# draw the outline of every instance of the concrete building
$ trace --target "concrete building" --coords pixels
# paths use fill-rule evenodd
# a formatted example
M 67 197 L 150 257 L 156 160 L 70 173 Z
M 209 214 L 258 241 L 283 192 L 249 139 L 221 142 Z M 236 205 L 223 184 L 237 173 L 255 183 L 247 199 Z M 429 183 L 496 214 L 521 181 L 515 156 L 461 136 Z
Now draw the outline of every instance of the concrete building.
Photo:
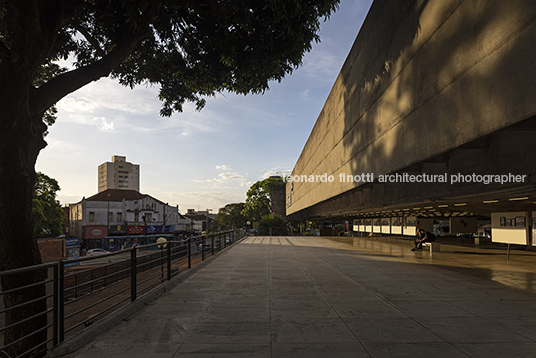
M 171 233 L 177 230 L 183 230 L 182 225 L 189 225 L 190 221 L 181 216 L 178 211 L 178 206 L 171 206 L 147 194 L 142 194 L 135 190 L 121 189 L 109 189 L 87 198 L 83 198 L 79 203 L 69 204 L 69 212 L 70 234 L 82 238 L 99 238 L 112 235 L 146 234 L 159 233 Z
M 215 219 L 215 214 L 211 214 L 207 211 L 196 211 L 193 209 L 188 209 L 188 214 L 184 215 L 186 219 L 190 221 L 190 227 L 195 231 L 204 231 L 212 227 L 213 223 Z
M 530 242 L 530 228 L 536 220 L 536 162 L 532 156 L 536 151 L 536 61 L 536 22 L 536 2 L 528 0 L 511 1 L 441 0 L 392 2 L 377 0 L 373 4 L 297 162 L 286 188 L 286 208 L 289 219 L 302 220 L 335 218 L 363 220 L 359 225 L 371 232 L 381 225 L 390 227 L 389 231 L 414 233 L 414 226 L 419 218 L 487 217 L 492 219 L 492 228 L 519 228 L 523 243 Z M 390 218 L 396 225 L 382 225 L 388 221 L 379 218 Z
M 106 162 L 98 166 L 98 193 L 108 189 L 129 189 L 139 191 L 140 189 L 140 172 L 139 165 L 127 162 L 125 156 L 114 155 L 111 162 Z

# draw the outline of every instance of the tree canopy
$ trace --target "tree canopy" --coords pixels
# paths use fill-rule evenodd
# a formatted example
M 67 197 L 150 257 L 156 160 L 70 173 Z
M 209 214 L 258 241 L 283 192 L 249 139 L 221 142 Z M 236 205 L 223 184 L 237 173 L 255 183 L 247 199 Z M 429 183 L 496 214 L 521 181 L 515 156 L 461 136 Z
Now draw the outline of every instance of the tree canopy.
M 267 89 L 270 81 L 280 81 L 301 64 L 305 52 L 310 51 L 312 42 L 319 40 L 317 33 L 321 20 L 336 10 L 339 0 L 30 0 L 0 0 L 0 184 L 0 271 L 41 263 L 33 226 L 32 207 L 34 184 L 36 180 L 35 165 L 39 152 L 47 145 L 43 138 L 49 124 L 55 121 L 55 102 L 91 82 L 110 75 L 123 85 L 133 87 L 140 84 L 157 85 L 162 103 L 161 115 L 169 116 L 176 111 L 182 111 L 185 102 L 192 102 L 201 110 L 207 97 L 224 90 L 241 94 L 261 93 Z M 43 327 L 43 317 L 5 331 L 4 342 L 12 342 L 25 335 L 28 326 Z M 21 285 L 33 283 L 40 279 L 27 274 L 25 279 L 2 277 L 2 289 L 12 292 Z M 8 326 L 15 318 L 35 316 L 38 306 L 46 307 L 44 302 L 21 308 L 5 319 Z M 29 295 L 5 294 L 4 299 L 5 307 L 9 307 L 40 293 Z M 74 59 L 74 68 L 60 68 L 57 63 L 62 59 Z M 29 345 L 41 343 L 46 329 L 30 338 Z
M 225 228 L 230 228 L 234 227 L 237 228 L 241 228 L 245 226 L 248 220 L 248 219 L 242 212 L 245 206 L 245 203 L 233 203 L 225 205 L 222 209 L 221 207 L 218 212 L 215 218 L 216 224 L 220 229 Z
M 275 186 L 285 186 L 286 184 L 285 180 L 281 177 L 270 177 L 253 184 L 248 191 L 243 214 L 253 221 L 258 221 L 264 216 L 272 213 L 272 209 L 271 188 Z
M 205 104 L 204 96 L 225 90 L 240 93 L 260 93 L 267 89 L 269 81 L 279 81 L 301 64 L 303 53 L 310 50 L 312 41 L 318 41 L 319 19 L 329 16 L 337 7 L 338 0 L 275 0 L 269 1 L 247 0 L 211 0 L 189 1 L 163 0 L 95 0 L 41 1 L 0 0 L 0 82 L 7 84 L 7 79 L 18 70 L 25 72 L 32 112 L 43 113 L 64 96 L 95 80 L 110 74 L 122 84 L 132 87 L 142 83 L 159 84 L 162 103 L 161 115 L 169 115 L 174 111 L 181 111 L 185 101 L 194 102 L 199 109 Z M 76 68 L 69 71 L 58 68 L 54 61 L 67 58 L 73 56 Z
M 64 219 L 64 214 L 59 203 L 56 199 L 57 192 L 60 190 L 60 186 L 56 180 L 40 172 L 37 174 L 37 178 L 34 191 L 34 195 L 32 208 L 34 223 L 34 231 L 37 238 L 46 237 L 53 237 L 63 235 Z

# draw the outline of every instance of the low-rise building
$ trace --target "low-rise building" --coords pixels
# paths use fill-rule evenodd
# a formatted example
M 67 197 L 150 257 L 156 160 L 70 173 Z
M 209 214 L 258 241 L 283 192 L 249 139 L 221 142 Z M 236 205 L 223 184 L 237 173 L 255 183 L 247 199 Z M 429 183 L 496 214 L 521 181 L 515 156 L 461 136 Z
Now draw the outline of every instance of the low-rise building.
M 170 233 L 185 229 L 184 225 L 189 225 L 190 221 L 181 216 L 178 211 L 178 206 L 171 206 L 149 195 L 141 193 L 135 190 L 121 189 L 107 189 L 88 198 L 83 198 L 79 203 L 69 204 L 69 215 L 70 235 L 86 239 L 91 238 L 98 238 L 115 235 L 125 235 Z

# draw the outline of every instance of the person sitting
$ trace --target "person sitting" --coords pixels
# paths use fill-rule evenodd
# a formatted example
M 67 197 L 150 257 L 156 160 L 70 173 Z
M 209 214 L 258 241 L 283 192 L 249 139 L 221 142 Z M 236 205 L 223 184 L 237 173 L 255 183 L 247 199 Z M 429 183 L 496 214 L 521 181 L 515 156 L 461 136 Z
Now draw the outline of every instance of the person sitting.
M 433 233 L 425 231 L 424 229 L 418 229 L 417 232 L 417 236 L 415 240 L 414 247 L 410 250 L 413 251 L 422 249 L 422 244 L 428 242 L 432 242 L 436 240 L 436 237 Z

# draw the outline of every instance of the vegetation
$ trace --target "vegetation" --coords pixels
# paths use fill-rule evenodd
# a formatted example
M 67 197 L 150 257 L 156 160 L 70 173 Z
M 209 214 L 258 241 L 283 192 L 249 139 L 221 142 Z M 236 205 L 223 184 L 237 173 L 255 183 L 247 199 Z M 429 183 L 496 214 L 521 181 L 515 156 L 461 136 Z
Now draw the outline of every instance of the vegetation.
M 278 215 L 274 214 L 275 215 L 267 215 L 262 218 L 259 222 L 259 235 L 269 235 L 273 236 L 284 235 L 289 235 L 290 226 L 288 221 Z
M 215 227 L 219 230 L 234 228 L 242 228 L 246 226 L 248 219 L 242 212 L 244 210 L 245 204 L 243 203 L 231 203 L 220 209 L 215 219 Z
M 32 211 L 34 223 L 34 231 L 37 238 L 46 237 L 54 237 L 62 235 L 64 230 L 64 224 L 65 216 L 60 204 L 56 199 L 57 193 L 60 189 L 58 182 L 44 174 L 39 172 L 37 174 L 37 178 L 34 190 L 34 195 L 32 207 Z
M 159 96 L 163 103 L 160 113 L 166 117 L 182 109 L 185 102 L 192 102 L 201 110 L 207 97 L 223 90 L 242 94 L 261 93 L 267 89 L 269 81 L 280 81 L 302 63 L 303 54 L 311 49 L 311 43 L 319 39 L 317 33 L 320 19 L 327 17 L 336 9 L 339 0 L 210 0 L 188 1 L 164 0 L 102 0 L 40 1 L 0 0 L 0 183 L 0 271 L 41 263 L 32 220 L 33 187 L 36 181 L 35 164 L 40 151 L 47 145 L 43 138 L 49 124 L 55 120 L 55 103 L 67 95 L 102 77 L 111 76 L 124 85 L 132 87 L 141 84 L 159 85 Z M 43 327 L 44 318 L 39 318 L 5 331 L 4 342 L 14 341 L 33 328 Z M 24 317 L 29 317 L 44 307 L 44 301 L 17 310 L 6 318 L 6 325 Z M 39 277 L 2 278 L 1 286 L 7 291 L 39 279 Z M 38 296 L 38 291 L 25 295 L 4 294 L 5 307 L 10 307 L 23 300 Z M 75 59 L 75 69 L 60 69 L 54 61 L 69 58 Z M 25 345 L 31 346 L 43 342 L 44 331 L 29 338 Z M 18 352 L 7 352 L 14 357 Z
M 285 180 L 280 177 L 270 177 L 253 184 L 248 191 L 243 214 L 248 217 L 252 221 L 259 221 L 263 217 L 272 213 L 272 209 L 271 188 L 275 186 L 285 186 L 286 184 Z

